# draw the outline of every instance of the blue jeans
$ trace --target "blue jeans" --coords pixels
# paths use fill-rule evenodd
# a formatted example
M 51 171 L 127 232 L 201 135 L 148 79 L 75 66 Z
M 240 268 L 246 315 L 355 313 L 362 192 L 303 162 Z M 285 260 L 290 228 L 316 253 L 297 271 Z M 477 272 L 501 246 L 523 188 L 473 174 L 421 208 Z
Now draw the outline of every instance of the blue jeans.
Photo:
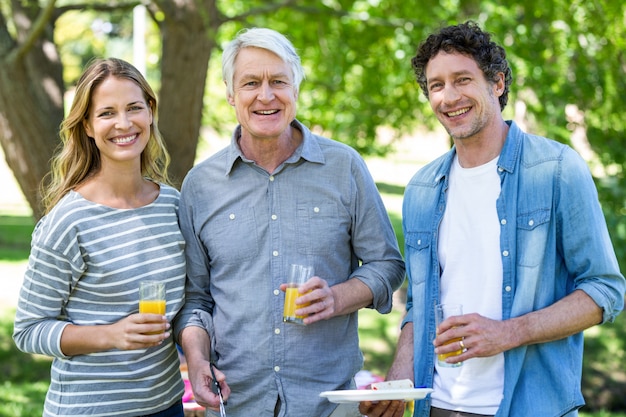
M 184 417 L 184 412 L 182 403 L 181 399 L 173 405 L 167 409 L 161 411 L 156 413 L 143 416 L 138 417 Z

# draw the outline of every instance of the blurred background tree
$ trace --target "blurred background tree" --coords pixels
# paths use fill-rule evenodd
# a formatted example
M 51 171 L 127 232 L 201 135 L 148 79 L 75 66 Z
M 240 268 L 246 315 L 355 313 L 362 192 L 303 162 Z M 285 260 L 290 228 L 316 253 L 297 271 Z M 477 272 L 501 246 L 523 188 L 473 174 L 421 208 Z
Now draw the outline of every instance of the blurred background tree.
M 298 118 L 314 129 L 353 146 L 363 154 L 384 154 L 398 137 L 414 132 L 417 126 L 433 126 L 436 122 L 413 78 L 409 61 L 421 39 L 437 27 L 470 19 L 477 21 L 506 46 L 515 76 L 507 116 L 522 122 L 530 130 L 566 143 L 577 139 L 577 149 L 588 149 L 587 157 L 600 184 L 602 200 L 614 233 L 625 235 L 624 214 L 624 126 L 626 122 L 619 110 L 625 103 L 625 3 L 603 0 L 591 2 L 562 0 L 512 2 L 468 0 L 451 0 L 408 2 L 401 0 L 184 0 L 118 1 L 98 0 L 0 0 L 0 140 L 9 164 L 37 218 L 40 214 L 37 188 L 48 167 L 47 162 L 58 141 L 57 132 L 63 113 L 65 95 L 90 57 L 115 55 L 133 61 L 133 8 L 145 3 L 147 12 L 144 21 L 145 62 L 133 62 L 146 67 L 146 75 L 160 94 L 160 125 L 173 158 L 172 175 L 180 181 L 194 162 L 198 142 L 205 128 L 226 136 L 234 124 L 234 115 L 225 101 L 220 66 L 221 46 L 245 26 L 269 26 L 286 34 L 300 51 L 308 75 L 302 87 Z M 623 259 L 625 245 L 618 245 Z

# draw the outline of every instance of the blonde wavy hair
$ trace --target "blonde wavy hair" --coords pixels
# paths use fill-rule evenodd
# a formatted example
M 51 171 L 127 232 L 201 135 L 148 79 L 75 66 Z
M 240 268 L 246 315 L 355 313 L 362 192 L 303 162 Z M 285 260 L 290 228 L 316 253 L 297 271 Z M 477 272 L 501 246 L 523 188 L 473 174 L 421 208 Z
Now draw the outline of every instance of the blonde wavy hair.
M 72 189 L 100 170 L 101 166 L 100 153 L 93 140 L 88 137 L 83 122 L 88 117 L 94 89 L 110 76 L 130 80 L 142 89 L 146 102 L 152 110 L 153 119 L 151 127 L 150 140 L 141 155 L 141 172 L 143 176 L 159 183 L 171 184 L 167 171 L 170 161 L 170 157 L 157 125 L 158 113 L 157 99 L 152 89 L 141 73 L 131 64 L 123 60 L 115 58 L 96 58 L 90 62 L 77 83 L 74 98 L 69 113 L 60 126 L 60 136 L 61 142 L 51 161 L 51 169 L 42 182 L 42 204 L 46 214 Z

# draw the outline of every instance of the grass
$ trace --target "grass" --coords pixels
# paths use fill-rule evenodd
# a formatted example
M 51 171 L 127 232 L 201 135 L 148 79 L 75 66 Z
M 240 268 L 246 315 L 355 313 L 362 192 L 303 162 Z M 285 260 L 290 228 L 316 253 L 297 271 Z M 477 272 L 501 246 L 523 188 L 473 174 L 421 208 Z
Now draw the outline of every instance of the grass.
M 19 261 L 27 258 L 30 247 L 30 240 L 34 225 L 32 217 L 25 216 L 0 215 L 0 261 Z
M 27 355 L 17 350 L 11 338 L 13 326 L 14 309 L 6 309 L 0 312 L 0 373 L 3 377 L 3 381 L 0 385 L 0 417 L 33 417 L 42 415 L 44 401 L 50 378 L 50 358 L 34 355 Z

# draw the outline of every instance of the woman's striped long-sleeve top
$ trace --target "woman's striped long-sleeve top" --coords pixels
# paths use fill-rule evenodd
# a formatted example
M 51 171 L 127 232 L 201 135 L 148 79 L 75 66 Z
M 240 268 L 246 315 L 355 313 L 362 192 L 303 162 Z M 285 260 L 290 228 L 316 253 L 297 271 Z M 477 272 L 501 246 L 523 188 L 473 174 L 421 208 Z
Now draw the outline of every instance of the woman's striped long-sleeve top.
M 178 190 L 162 184 L 158 198 L 151 204 L 135 209 L 116 209 L 87 201 L 74 191 L 70 192 L 37 224 L 33 233 L 30 256 L 21 291 L 15 320 L 14 339 L 18 347 L 26 352 L 52 356 L 51 381 L 44 407 L 44 417 L 61 416 L 136 416 L 154 413 L 167 408 L 180 398 L 183 392 L 177 350 L 171 336 L 159 346 L 146 349 L 125 351 L 115 350 L 68 357 L 61 351 L 60 342 L 63 329 L 70 323 L 77 325 L 99 325 L 110 324 L 138 311 L 138 297 L 139 281 L 148 279 L 166 282 L 167 316 L 170 322 L 183 305 L 185 276 L 184 241 L 178 226 Z

